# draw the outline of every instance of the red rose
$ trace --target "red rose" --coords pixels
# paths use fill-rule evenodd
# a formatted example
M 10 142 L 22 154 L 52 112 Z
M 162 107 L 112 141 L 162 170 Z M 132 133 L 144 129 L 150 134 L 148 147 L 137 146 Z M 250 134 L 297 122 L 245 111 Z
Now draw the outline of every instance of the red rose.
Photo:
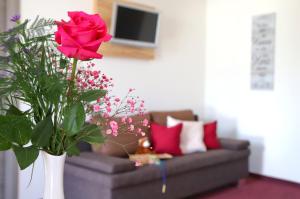
M 65 21 L 57 22 L 58 29 L 55 33 L 55 41 L 59 44 L 58 49 L 60 51 L 65 55 L 70 58 L 75 58 L 81 60 L 86 60 L 94 58 L 102 59 L 102 55 L 97 53 L 98 50 L 102 42 L 106 42 L 111 39 L 111 35 L 108 34 L 106 25 L 102 18 L 98 14 L 92 15 L 87 14 L 84 12 L 68 12 L 68 16 L 72 19 L 69 21 Z

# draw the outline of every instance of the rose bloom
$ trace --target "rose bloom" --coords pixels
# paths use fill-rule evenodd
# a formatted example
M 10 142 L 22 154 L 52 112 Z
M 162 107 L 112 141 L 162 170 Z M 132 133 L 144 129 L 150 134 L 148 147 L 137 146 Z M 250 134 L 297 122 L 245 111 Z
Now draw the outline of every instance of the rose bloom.
M 60 51 L 66 56 L 70 58 L 75 58 L 81 60 L 87 60 L 95 58 L 102 59 L 102 55 L 97 53 L 98 50 L 102 42 L 106 42 L 111 39 L 111 35 L 108 34 L 107 27 L 103 20 L 98 14 L 90 15 L 83 12 L 68 12 L 68 16 L 70 17 L 70 21 L 63 21 L 57 22 L 58 29 L 55 33 L 55 41 L 59 44 L 58 49 Z

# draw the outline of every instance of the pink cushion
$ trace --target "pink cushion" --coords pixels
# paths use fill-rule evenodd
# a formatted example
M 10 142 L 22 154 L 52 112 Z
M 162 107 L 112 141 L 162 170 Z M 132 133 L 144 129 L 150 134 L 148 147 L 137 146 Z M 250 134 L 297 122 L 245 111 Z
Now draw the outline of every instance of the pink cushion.
M 169 128 L 165 126 L 157 125 L 159 124 L 152 123 L 151 126 L 151 135 L 154 151 L 157 153 L 167 153 L 175 156 L 179 156 L 183 154 L 180 148 L 180 136 L 183 125 L 184 124 L 179 124 L 175 126 Z

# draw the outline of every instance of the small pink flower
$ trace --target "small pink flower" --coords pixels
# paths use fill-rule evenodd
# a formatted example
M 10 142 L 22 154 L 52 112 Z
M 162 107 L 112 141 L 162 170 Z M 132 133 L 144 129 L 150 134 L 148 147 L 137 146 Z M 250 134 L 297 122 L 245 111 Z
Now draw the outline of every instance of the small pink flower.
M 133 113 L 134 113 L 134 109 L 135 111 L 134 107 L 131 106 L 130 108 L 130 112 Z
M 94 79 L 98 79 L 99 77 L 99 75 L 93 75 Z
M 142 132 L 142 129 L 140 128 L 138 128 L 137 132 L 140 133 Z
M 99 112 L 100 110 L 100 106 L 98 104 L 94 104 L 96 105 L 93 105 L 93 111 L 95 112 Z
M 113 136 L 116 136 L 114 137 L 118 136 L 118 132 L 116 131 L 117 132 L 113 132 Z
M 106 110 L 109 114 L 112 110 L 110 106 L 107 106 L 106 109 Z
M 141 132 L 141 135 L 144 136 L 146 135 L 145 132 Z
M 105 118 L 109 118 L 109 114 L 108 113 L 104 113 L 103 116 Z
M 134 131 L 134 127 L 135 129 L 134 125 L 130 125 L 129 129 L 130 131 Z
M 148 126 L 149 121 L 146 119 L 144 119 L 143 122 L 143 126 Z
M 118 127 L 119 129 L 118 124 L 116 121 L 110 121 L 110 123 L 109 123 L 113 133 L 117 133 L 118 131 Z
M 88 80 L 88 83 L 93 86 L 95 85 L 95 82 L 92 80 Z
M 128 123 L 131 124 L 133 122 L 132 118 L 129 117 L 128 119 Z
M 112 134 L 112 130 L 111 129 L 107 129 L 106 132 L 107 136 L 108 135 Z
M 116 97 L 115 100 L 116 102 L 120 102 L 120 98 Z
M 122 123 L 126 123 L 126 121 L 127 117 L 122 117 L 121 121 Z

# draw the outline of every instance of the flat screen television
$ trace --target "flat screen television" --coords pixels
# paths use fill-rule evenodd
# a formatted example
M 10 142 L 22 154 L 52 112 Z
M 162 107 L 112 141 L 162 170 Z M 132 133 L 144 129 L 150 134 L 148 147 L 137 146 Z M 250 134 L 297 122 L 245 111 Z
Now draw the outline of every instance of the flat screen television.
M 111 29 L 111 33 L 113 37 L 111 42 L 127 45 L 132 45 L 142 47 L 146 47 L 153 48 L 157 46 L 158 39 L 159 23 L 159 12 L 138 7 L 118 2 L 114 3 L 112 20 Z

